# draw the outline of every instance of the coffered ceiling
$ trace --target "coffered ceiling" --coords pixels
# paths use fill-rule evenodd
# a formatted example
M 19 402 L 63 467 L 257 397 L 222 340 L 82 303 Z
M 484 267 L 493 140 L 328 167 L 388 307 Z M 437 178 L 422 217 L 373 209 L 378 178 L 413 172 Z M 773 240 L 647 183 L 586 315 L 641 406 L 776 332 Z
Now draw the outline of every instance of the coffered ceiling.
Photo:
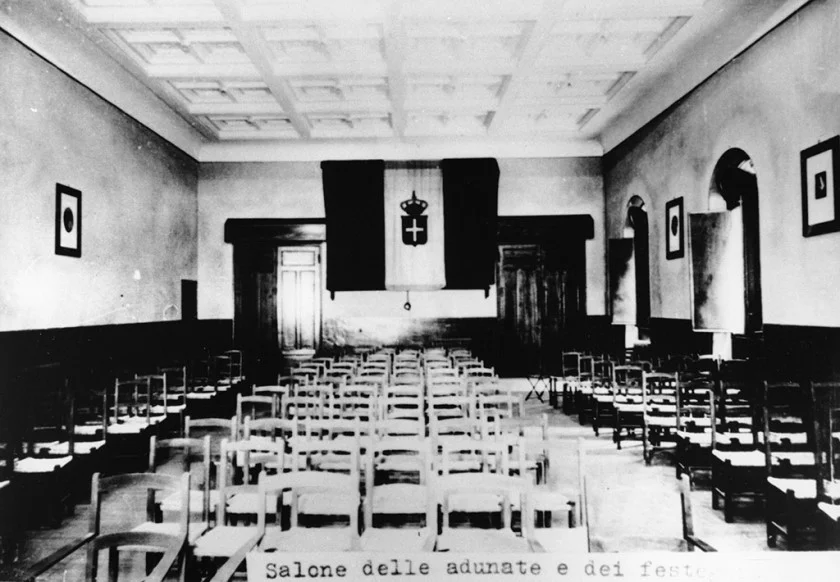
M 749 7 L 763 2 L 681 0 L 57 0 L 64 22 L 76 27 L 195 129 L 202 144 L 227 152 L 237 146 L 282 147 L 318 144 L 387 144 L 460 141 L 472 144 L 526 142 L 597 144 L 608 125 L 638 107 L 636 95 L 648 93 L 667 74 L 698 63 L 681 62 L 730 30 L 720 22 L 722 5 Z M 729 39 L 730 53 L 756 34 L 772 20 L 751 15 L 740 38 Z M 764 11 L 778 17 L 778 8 L 796 3 L 764 0 Z

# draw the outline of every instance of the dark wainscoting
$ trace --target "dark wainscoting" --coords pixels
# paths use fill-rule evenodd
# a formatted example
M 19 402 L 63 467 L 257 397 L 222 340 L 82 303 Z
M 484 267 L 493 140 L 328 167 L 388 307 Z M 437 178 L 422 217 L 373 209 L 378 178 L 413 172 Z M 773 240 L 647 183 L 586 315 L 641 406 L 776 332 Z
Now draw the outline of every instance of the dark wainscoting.
M 365 345 L 429 345 L 462 343 L 470 348 L 476 356 L 482 358 L 491 366 L 497 366 L 499 358 L 504 356 L 498 353 L 498 320 L 493 318 L 373 318 L 358 317 L 326 319 L 323 323 L 322 347 L 326 352 L 339 351 L 347 347 Z M 606 316 L 588 316 L 573 337 L 566 338 L 566 349 L 599 353 L 610 352 L 613 344 L 612 329 Z M 544 355 L 547 371 L 559 370 L 561 353 L 548 354 Z
M 819 380 L 840 378 L 840 328 L 764 324 L 762 333 L 751 336 L 733 336 L 733 357 L 738 358 L 756 357 L 762 361 L 760 368 L 767 378 L 801 379 L 808 378 Z M 652 352 L 656 355 L 677 354 L 704 354 L 711 353 L 712 334 L 693 331 L 690 320 L 652 318 L 650 330 Z
M 656 356 L 704 354 L 712 353 L 712 333 L 694 332 L 691 320 L 660 318 L 651 318 L 649 331 L 651 343 L 651 353 Z
M 764 368 L 775 377 L 792 379 L 809 378 L 817 380 L 840 379 L 840 328 L 829 327 L 799 326 L 764 324 L 763 338 Z
M 354 317 L 325 319 L 323 323 L 322 347 L 326 352 L 351 346 L 370 345 L 426 345 L 462 343 L 473 350 L 475 354 L 492 361 L 496 329 L 496 318 L 422 318 Z
M 190 321 L 177 321 L 0 332 L 0 381 L 4 390 L 13 385 L 22 371 L 29 367 L 50 363 L 60 363 L 76 374 L 79 382 L 87 382 L 95 379 L 113 377 L 114 373 L 152 371 L 162 365 L 187 361 L 206 352 L 218 353 L 231 348 L 232 334 L 232 320 L 194 320 Z

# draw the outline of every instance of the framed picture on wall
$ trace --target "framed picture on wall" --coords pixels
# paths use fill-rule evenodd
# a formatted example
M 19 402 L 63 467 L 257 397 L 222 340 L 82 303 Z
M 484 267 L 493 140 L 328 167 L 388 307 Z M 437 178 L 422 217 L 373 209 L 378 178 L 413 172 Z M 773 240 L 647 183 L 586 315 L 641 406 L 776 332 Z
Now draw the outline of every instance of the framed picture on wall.
M 55 248 L 56 254 L 73 257 L 81 257 L 82 245 L 82 196 L 80 191 L 61 184 L 56 184 Z
M 840 199 L 837 177 L 840 172 L 840 136 L 837 136 L 801 151 L 802 208 L 803 236 L 808 237 L 840 230 L 840 214 L 838 210 Z
M 684 207 L 683 198 L 680 197 L 666 202 L 666 259 L 669 260 L 684 257 Z

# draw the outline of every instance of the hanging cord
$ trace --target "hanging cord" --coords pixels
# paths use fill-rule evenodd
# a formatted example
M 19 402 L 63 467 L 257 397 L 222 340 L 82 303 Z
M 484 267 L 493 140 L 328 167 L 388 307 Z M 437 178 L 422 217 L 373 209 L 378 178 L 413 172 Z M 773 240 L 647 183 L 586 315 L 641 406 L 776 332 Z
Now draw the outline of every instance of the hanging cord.
M 406 301 L 403 307 L 406 311 L 410 311 L 412 307 L 410 300 L 409 291 L 406 291 Z

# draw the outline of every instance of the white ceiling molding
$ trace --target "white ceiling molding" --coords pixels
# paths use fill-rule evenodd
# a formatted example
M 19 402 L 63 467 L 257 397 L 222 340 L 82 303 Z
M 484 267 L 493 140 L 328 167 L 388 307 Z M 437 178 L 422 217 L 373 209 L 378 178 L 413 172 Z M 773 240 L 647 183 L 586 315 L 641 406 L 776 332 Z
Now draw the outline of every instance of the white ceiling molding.
M 651 63 L 646 79 L 629 79 L 624 89 L 587 124 L 583 133 L 590 136 L 598 135 L 606 153 L 613 149 L 703 82 L 748 47 L 811 0 L 749 0 L 738 2 L 727 0 L 709 0 L 707 9 L 687 24 L 682 34 L 698 38 L 696 45 L 685 43 L 673 43 L 663 49 Z M 683 63 L 676 69 L 673 63 Z
M 570 139 L 543 140 L 525 139 L 475 139 L 463 138 L 456 140 L 419 138 L 415 139 L 406 138 L 401 140 L 392 139 L 380 140 L 339 140 L 282 144 L 277 142 L 256 143 L 252 141 L 207 144 L 202 150 L 200 162 L 256 162 L 373 159 L 396 160 L 486 157 L 507 158 L 552 158 L 575 157 L 600 157 L 604 153 L 599 143 L 593 140 L 585 141 Z
M 55 66 L 131 116 L 192 157 L 198 159 L 203 138 L 184 118 L 163 102 L 140 80 L 130 74 L 92 42 L 78 32 L 81 22 L 65 20 L 66 16 L 52 10 L 53 3 L 31 2 L 24 3 L 1 0 L 0 5 L 0 27 L 12 36 Z
M 364 0 L 57 0 L 43 3 L 0 0 L 0 26 L 62 69 L 197 159 L 218 161 L 226 155 L 237 161 L 299 159 L 447 157 L 486 155 L 517 157 L 596 155 L 610 150 L 692 89 L 807 0 Z

